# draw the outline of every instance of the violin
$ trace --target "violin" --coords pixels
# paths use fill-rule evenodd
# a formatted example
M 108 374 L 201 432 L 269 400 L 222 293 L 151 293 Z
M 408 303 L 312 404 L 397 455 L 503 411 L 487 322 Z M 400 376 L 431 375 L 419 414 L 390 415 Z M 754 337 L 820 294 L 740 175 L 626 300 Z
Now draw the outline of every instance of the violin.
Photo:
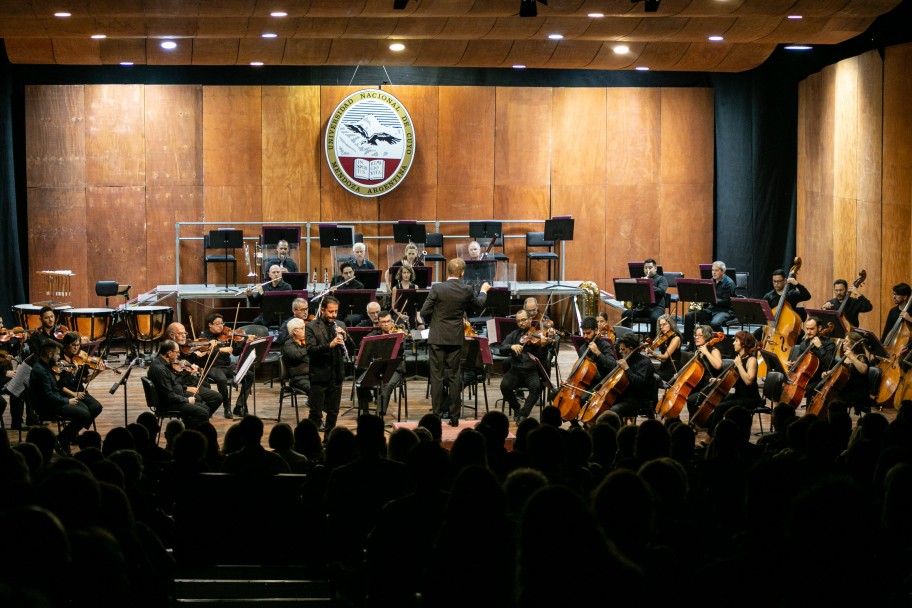
M 818 370 L 820 361 L 811 351 L 809 346 L 794 363 L 788 373 L 788 381 L 783 388 L 779 403 L 786 403 L 797 409 L 804 397 L 808 383 Z M 820 330 L 818 336 L 821 340 L 831 333 L 835 327 L 831 321 L 826 327 Z
M 592 397 L 578 414 L 577 420 L 586 425 L 594 422 L 602 412 L 609 410 L 628 387 L 630 383 L 625 370 L 618 366 L 602 381 Z M 651 339 L 647 338 L 644 342 L 625 356 L 623 360 L 626 361 L 635 353 L 652 345 Z
M 706 372 L 706 368 L 702 361 L 702 353 L 698 352 L 687 364 L 682 367 L 670 381 L 670 385 L 657 405 L 656 412 L 660 416 L 668 418 L 675 418 L 679 417 L 691 392 L 702 380 Z M 707 348 L 711 348 L 723 340 L 725 335 L 721 332 L 716 332 L 713 338 L 706 343 Z
M 14 339 L 22 341 L 20 340 L 26 339 L 28 335 L 35 332 L 39 328 L 33 329 L 26 329 L 22 327 L 15 327 L 10 329 L 4 328 L 0 328 L 0 342 L 4 343 L 9 342 Z
M 97 356 L 90 356 L 85 351 L 81 351 L 72 357 L 74 365 L 78 367 L 84 365 L 93 370 L 103 371 L 107 369 L 103 360 Z
M 195 364 L 192 364 L 185 360 L 177 360 L 171 364 L 171 367 L 174 372 L 181 375 L 187 375 L 196 373 L 199 369 Z
M 789 353 L 796 343 L 803 324 L 801 318 L 786 299 L 790 286 L 787 281 L 783 288 L 777 307 L 773 310 L 775 317 L 773 323 L 763 328 L 762 349 L 772 352 L 779 358 L 783 367 L 787 367 Z M 787 279 L 796 278 L 802 263 L 801 257 L 794 257 L 794 263 L 789 272 Z M 765 377 L 767 372 L 765 361 L 760 360 L 758 370 L 758 377 Z
M 195 352 L 206 353 L 210 350 L 212 342 L 203 338 L 199 338 L 190 342 L 180 345 L 180 351 L 182 355 L 187 355 Z
M 223 345 L 227 345 L 233 342 L 239 342 L 246 341 L 249 337 L 243 329 L 237 329 L 233 330 L 226 327 L 217 337 L 217 341 Z
M 821 418 L 825 418 L 828 413 L 828 404 L 836 398 L 851 378 L 852 367 L 845 364 L 845 354 L 838 359 L 827 373 L 825 380 L 819 385 L 816 393 L 807 407 L 807 413 L 816 415 Z M 851 352 L 857 354 L 863 350 L 863 341 L 859 340 L 850 347 Z
M 464 334 L 465 338 L 472 339 L 477 338 L 478 335 L 471 324 L 466 317 L 464 319 Z
M 51 369 L 54 374 L 58 376 L 64 372 L 68 372 L 72 373 L 79 369 L 77 365 L 61 360 L 54 365 Z

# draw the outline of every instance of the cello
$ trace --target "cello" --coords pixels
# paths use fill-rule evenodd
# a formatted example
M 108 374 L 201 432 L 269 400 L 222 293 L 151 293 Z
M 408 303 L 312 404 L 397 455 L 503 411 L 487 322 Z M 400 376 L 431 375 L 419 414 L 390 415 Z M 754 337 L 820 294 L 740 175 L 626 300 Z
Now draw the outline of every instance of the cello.
M 801 318 L 787 300 L 790 285 L 786 282 L 779 299 L 779 303 L 773 311 L 774 315 L 774 322 L 763 328 L 763 336 L 761 340 L 761 349 L 774 353 L 781 362 L 783 367 L 787 366 L 788 358 L 790 351 L 794 346 L 801 330 L 802 322 Z M 796 277 L 802 263 L 801 257 L 794 257 L 794 263 L 789 272 L 786 281 Z M 765 361 L 761 358 L 758 362 L 758 377 L 765 377 L 767 372 Z
M 706 368 L 702 361 L 702 353 L 698 353 L 687 362 L 669 382 L 669 387 L 663 395 L 656 408 L 656 414 L 666 418 L 678 418 L 686 403 L 688 397 L 694 388 L 699 385 L 705 374 Z M 716 332 L 713 338 L 706 343 L 707 348 L 711 348 L 724 339 L 724 333 Z
M 902 313 L 908 313 L 912 304 L 912 298 L 909 298 L 887 336 L 883 345 L 890 357 L 877 364 L 881 371 L 881 379 L 876 398 L 876 404 L 881 407 L 894 407 L 894 399 L 898 387 L 903 377 L 901 362 L 908 352 L 910 333 L 910 324 L 902 319 Z
M 851 368 L 845 364 L 846 355 L 839 357 L 827 373 L 825 380 L 818 388 L 816 393 L 807 407 L 807 413 L 823 418 L 827 415 L 829 402 L 835 399 L 846 385 L 851 377 Z M 850 349 L 853 354 L 857 354 L 856 349 L 863 346 L 863 339 L 851 344 Z M 847 344 L 843 341 L 843 347 Z
M 563 383 L 551 403 L 560 410 L 562 420 L 569 421 L 576 419 L 580 412 L 582 395 L 590 393 L 590 388 L 598 376 L 598 367 L 594 356 L 587 346 L 587 350 L 574 365 L 565 383 Z M 599 340 L 597 337 L 593 337 L 593 341 Z
M 629 387 L 629 380 L 625 370 L 618 365 L 599 385 L 591 398 L 578 414 L 577 420 L 583 424 L 588 425 L 596 420 L 601 413 L 611 408 L 620 396 Z M 623 358 L 625 362 L 635 353 L 647 348 L 652 344 L 651 339 L 647 338 L 644 342 L 634 349 Z
M 705 428 L 713 413 L 716 407 L 735 385 L 740 375 L 734 361 L 713 381 L 710 391 L 704 397 L 694 415 L 689 421 L 689 425 L 698 429 Z M 743 362 L 748 357 L 742 357 Z
M 804 397 L 809 381 L 817 372 L 820 362 L 819 358 L 811 352 L 811 348 L 809 346 L 794 362 L 787 375 L 787 382 L 783 387 L 782 393 L 778 401 L 780 403 L 785 403 L 797 409 Z M 831 321 L 826 327 L 820 330 L 817 337 L 823 339 L 833 331 L 834 325 Z

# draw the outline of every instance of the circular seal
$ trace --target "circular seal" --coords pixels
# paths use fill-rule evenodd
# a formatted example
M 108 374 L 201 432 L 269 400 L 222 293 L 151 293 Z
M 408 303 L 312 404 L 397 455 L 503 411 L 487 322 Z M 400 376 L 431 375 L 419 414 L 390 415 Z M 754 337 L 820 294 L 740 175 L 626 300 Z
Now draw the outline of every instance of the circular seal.
M 349 94 L 333 111 L 326 129 L 324 145 L 327 163 L 336 180 L 347 190 L 361 197 L 375 197 L 389 193 L 401 183 L 410 169 L 415 153 L 414 127 L 409 114 L 401 102 L 391 94 L 378 89 L 368 89 Z

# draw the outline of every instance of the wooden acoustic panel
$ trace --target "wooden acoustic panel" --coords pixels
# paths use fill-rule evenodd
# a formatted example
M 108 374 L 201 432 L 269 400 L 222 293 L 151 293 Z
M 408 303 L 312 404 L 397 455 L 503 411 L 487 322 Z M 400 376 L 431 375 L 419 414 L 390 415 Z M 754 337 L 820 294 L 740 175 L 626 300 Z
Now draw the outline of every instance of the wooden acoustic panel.
M 550 183 L 552 103 L 552 88 L 516 88 L 498 87 L 496 91 L 495 110 L 495 169 L 494 180 L 495 186 L 523 187 L 546 186 Z
M 54 188 L 28 188 L 28 253 L 29 267 L 27 280 L 29 285 L 29 301 L 34 303 L 50 301 L 67 302 L 76 307 L 83 306 L 87 300 L 86 265 L 86 192 L 84 187 L 58 187 Z M 54 297 L 46 291 L 46 278 L 35 273 L 45 270 L 69 270 L 77 275 L 70 280 L 72 294 L 69 298 L 58 296 Z
M 156 284 L 147 280 L 147 248 L 145 188 L 141 186 L 115 187 L 91 186 L 86 189 L 86 240 L 87 270 L 85 278 L 87 288 L 95 299 L 94 286 L 97 281 L 112 280 L 133 285 L 133 293 L 142 293 L 153 289 Z M 173 245 L 168 249 L 173 252 Z
M 494 180 L 495 87 L 438 87 L 438 97 L 439 103 L 437 135 L 438 184 L 442 186 L 458 186 L 465 187 L 490 186 Z
M 849 282 L 853 281 L 861 268 L 867 271 L 867 278 L 861 291 L 873 303 L 878 301 L 873 310 L 860 316 L 861 327 L 874 331 L 879 335 L 885 318 L 886 304 L 882 299 L 883 277 L 880 270 L 881 260 L 892 258 L 888 253 L 885 259 L 882 239 L 884 230 L 881 224 L 881 200 L 869 202 L 859 200 L 857 204 L 858 222 L 856 236 L 856 252 L 855 267 L 846 271 L 846 275 L 834 278 L 844 278 Z
M 614 242 L 614 235 L 605 230 L 607 210 L 606 201 L 608 188 L 604 184 L 594 183 L 587 185 L 583 184 L 553 185 L 551 193 L 551 215 L 571 215 L 574 219 L 574 239 L 565 244 L 565 277 L 596 281 L 599 286 L 604 288 L 609 244 Z M 520 261 L 524 266 L 524 260 L 517 259 L 518 269 Z
M 85 182 L 85 118 L 84 87 L 80 85 L 63 85 L 45 86 L 31 85 L 25 87 L 26 155 L 27 184 L 30 188 L 83 186 Z
M 90 85 L 85 87 L 86 127 L 86 184 L 110 186 L 144 186 L 146 181 L 143 85 Z
M 607 171 L 605 162 L 607 146 L 606 115 L 606 98 L 605 89 L 570 89 L 560 88 L 553 91 L 551 184 L 556 185 L 589 185 L 596 186 L 606 183 Z
M 203 222 L 202 186 L 164 186 L 151 186 L 146 189 L 145 207 L 146 223 L 146 248 L 147 280 L 150 285 L 172 284 L 176 281 L 175 250 L 176 237 L 174 225 L 178 222 Z M 201 241 L 182 241 L 180 247 L 180 282 L 190 284 L 203 282 L 202 260 L 203 256 Z M 182 229 L 181 236 L 201 236 L 202 230 L 197 227 L 186 227 Z
M 441 183 L 437 187 L 436 218 L 442 221 L 447 220 L 453 221 L 466 218 L 471 218 L 481 220 L 494 218 L 494 188 L 492 184 L 482 185 L 469 184 L 465 185 Z M 450 228 L 442 228 L 441 232 L 449 233 Z
M 712 178 L 714 167 L 714 134 L 713 91 L 709 88 L 662 88 L 661 95 L 661 178 L 662 183 L 712 184 Z
M 713 204 L 713 183 L 707 183 L 682 184 L 664 183 L 659 187 L 657 216 L 661 218 L 659 229 L 659 236 L 661 247 L 659 257 L 652 256 L 663 263 L 664 268 L 685 273 L 685 277 L 699 277 L 698 264 L 713 261 L 713 235 L 714 227 Z M 681 213 L 681 209 L 686 209 L 686 213 Z
M 144 85 L 146 162 L 146 178 L 148 186 L 198 186 L 203 184 L 202 108 L 202 87 L 195 85 Z
M 320 88 L 315 86 L 282 87 L 263 87 L 262 92 L 262 150 L 263 186 L 298 188 L 305 186 L 318 186 L 320 182 L 320 165 L 325 163 L 322 152 L 322 144 L 320 114 Z
M 203 88 L 203 153 L 204 183 L 208 186 L 259 186 L 262 182 L 262 134 L 261 87 L 255 86 L 245 87 L 239 86 L 213 87 Z
M 661 105 L 662 93 L 660 89 L 610 88 L 606 90 L 606 179 L 608 184 L 635 185 L 658 182 L 660 176 L 656 169 L 660 166 L 661 136 Z M 609 204 L 613 194 L 609 191 Z

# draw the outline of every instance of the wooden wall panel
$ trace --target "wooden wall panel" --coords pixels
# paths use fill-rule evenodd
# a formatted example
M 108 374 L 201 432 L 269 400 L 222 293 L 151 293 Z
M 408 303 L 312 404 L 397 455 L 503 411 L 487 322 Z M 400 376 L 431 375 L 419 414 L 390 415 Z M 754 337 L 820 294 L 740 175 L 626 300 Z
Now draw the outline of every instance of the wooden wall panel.
M 167 185 L 148 187 L 146 193 L 146 247 L 147 281 L 150 285 L 171 284 L 175 283 L 175 223 L 180 222 L 203 222 L 202 186 Z M 180 283 L 202 283 L 203 279 L 202 261 L 203 257 L 202 241 L 181 241 L 180 250 Z M 182 231 L 182 236 L 200 236 L 203 232 L 201 228 L 190 229 L 186 228 Z
M 320 188 L 315 186 L 271 185 L 266 183 L 262 189 L 263 221 L 292 221 L 297 222 L 318 221 L 320 217 Z
M 149 187 L 171 185 L 188 186 L 203 185 L 202 112 L 202 87 L 197 85 L 145 85 L 144 90 L 146 157 L 146 178 Z
M 662 88 L 661 117 L 666 118 L 676 117 L 673 119 L 661 121 L 661 178 L 663 183 L 712 184 L 714 147 L 713 92 L 708 88 Z
M 661 89 L 611 88 L 606 90 L 607 166 L 607 181 L 611 184 L 630 184 L 657 183 L 659 177 L 656 170 L 660 162 L 661 122 Z
M 606 157 L 606 98 L 605 89 L 554 89 L 552 111 L 552 145 L 551 184 L 565 185 L 604 184 L 607 178 Z
M 495 92 L 495 167 L 494 180 L 495 186 L 523 187 L 532 186 L 546 186 L 550 184 L 552 104 L 552 90 L 548 88 L 512 88 L 498 87 Z M 495 202 L 495 214 L 499 211 Z
M 72 296 L 68 300 L 74 306 L 83 306 L 87 299 L 86 264 L 86 196 L 84 187 L 65 188 L 28 188 L 28 217 L 29 301 L 33 303 L 44 302 L 52 298 L 46 293 L 44 277 L 36 275 L 37 270 L 71 270 L 76 276 L 71 279 Z M 57 302 L 63 299 L 54 298 Z
M 147 257 L 145 188 L 140 186 L 123 187 L 87 187 L 86 192 L 86 238 L 87 270 L 85 278 L 91 298 L 88 304 L 93 305 L 103 304 L 103 298 L 99 299 L 94 293 L 94 283 L 103 280 L 116 280 L 123 284 L 133 285 L 132 294 L 139 294 L 154 288 L 156 284 L 147 280 Z M 173 251 L 173 245 L 168 249 Z
M 587 185 L 556 185 L 552 187 L 551 195 L 552 215 L 571 215 L 575 218 L 574 231 L 574 240 L 566 243 L 565 276 L 594 281 L 603 289 L 612 290 L 601 283 L 606 275 L 606 252 L 613 240 L 613 235 L 605 231 L 607 186 L 598 182 Z M 524 256 L 515 260 L 524 266 Z
M 50 187 L 84 186 L 85 182 L 85 137 L 84 86 L 61 85 L 57 86 L 25 86 L 26 152 L 27 187 Z
M 285 186 L 295 188 L 320 185 L 320 165 L 325 163 L 322 152 L 322 136 L 320 120 L 320 88 L 315 86 L 296 87 L 263 87 L 262 92 L 262 146 L 263 184 L 273 187 Z
M 208 184 L 203 187 L 203 201 L 204 221 L 229 223 L 236 222 L 250 222 L 262 221 L 262 189 L 260 185 L 236 186 L 213 186 Z M 245 231 L 249 236 L 260 231 L 248 227 Z M 212 228 L 206 227 L 207 231 Z
M 713 261 L 713 216 L 712 209 L 713 187 L 712 183 L 694 184 L 672 184 L 666 183 L 659 186 L 658 215 L 663 218 L 659 231 L 661 246 L 660 256 L 655 259 L 662 262 L 665 268 L 682 272 L 688 277 L 699 278 L 698 264 Z M 687 213 L 681 213 L 681 209 L 687 209 Z
M 92 85 L 85 88 L 86 126 L 85 142 L 86 150 L 86 182 L 93 185 L 116 186 L 145 186 L 145 170 L 144 98 L 142 85 Z
M 550 187 L 544 186 L 494 185 L 494 210 L 493 217 L 505 220 L 521 220 L 546 219 L 550 217 Z M 525 238 L 507 239 L 505 252 L 512 262 L 517 263 L 517 276 L 519 280 L 546 280 L 548 270 L 543 262 L 534 263 L 531 268 L 531 278 L 526 277 L 525 272 L 526 251 Z M 504 230 L 510 234 L 523 235 L 528 231 L 543 231 L 543 224 L 521 224 L 504 224 Z M 544 249 L 534 249 L 534 251 L 544 251 Z M 558 278 L 554 273 L 551 278 Z
M 875 305 L 873 310 L 860 316 L 860 327 L 874 331 L 879 335 L 885 318 L 886 305 L 882 303 L 883 276 L 880 270 L 881 261 L 885 251 L 882 241 L 881 212 L 881 202 L 878 200 L 873 202 L 857 201 L 857 212 L 859 220 L 856 238 L 857 257 L 855 261 L 857 266 L 848 276 L 842 277 L 851 282 L 856 277 L 859 270 L 863 269 L 867 270 L 867 279 L 861 290 L 872 303 L 876 300 L 881 300 L 881 305 Z M 815 298 L 815 302 L 822 302 L 825 297 Z
M 226 86 L 222 87 L 204 87 L 203 92 L 203 153 L 204 183 L 208 186 L 259 186 L 262 182 L 262 150 L 261 87 Z
M 488 187 L 494 182 L 495 87 L 439 87 L 438 136 L 438 183 L 442 185 L 465 187 Z M 439 199 L 440 204 L 439 213 L 447 213 L 454 210 L 449 209 L 450 201 L 446 199 Z

